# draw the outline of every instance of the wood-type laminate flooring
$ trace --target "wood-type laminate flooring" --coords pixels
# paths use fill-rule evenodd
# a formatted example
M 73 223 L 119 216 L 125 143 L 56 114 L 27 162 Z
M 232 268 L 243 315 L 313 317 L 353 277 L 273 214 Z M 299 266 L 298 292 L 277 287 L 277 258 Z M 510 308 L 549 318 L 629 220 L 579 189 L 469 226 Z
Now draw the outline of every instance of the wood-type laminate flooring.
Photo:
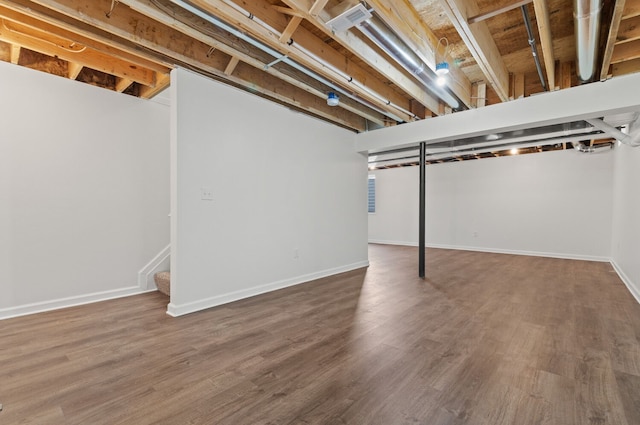
M 0 424 L 92 425 L 111 424 L 349 424 L 502 425 L 553 424 L 640 425 L 640 307 L 607 263 L 432 249 L 427 251 L 427 280 L 417 278 L 417 248 L 370 245 L 371 267 L 305 284 L 177 318 L 165 315 L 166 297 L 153 293 L 0 321 Z

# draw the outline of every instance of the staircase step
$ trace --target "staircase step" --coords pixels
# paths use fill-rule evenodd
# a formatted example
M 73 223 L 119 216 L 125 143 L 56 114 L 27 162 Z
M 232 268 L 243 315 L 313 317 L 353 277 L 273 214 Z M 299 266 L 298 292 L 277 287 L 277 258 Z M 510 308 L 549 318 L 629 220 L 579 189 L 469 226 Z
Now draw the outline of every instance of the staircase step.
M 170 297 L 170 271 L 163 271 L 155 274 L 154 276 L 154 280 L 158 289 L 158 291 Z

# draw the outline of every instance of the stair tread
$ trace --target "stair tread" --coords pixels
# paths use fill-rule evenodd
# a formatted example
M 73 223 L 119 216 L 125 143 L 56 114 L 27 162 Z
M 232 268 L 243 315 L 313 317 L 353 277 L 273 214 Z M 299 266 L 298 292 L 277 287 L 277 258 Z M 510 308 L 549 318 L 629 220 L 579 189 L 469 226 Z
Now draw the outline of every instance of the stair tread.
M 170 271 L 163 271 L 155 274 L 154 276 L 154 280 L 158 289 L 158 291 L 170 297 Z

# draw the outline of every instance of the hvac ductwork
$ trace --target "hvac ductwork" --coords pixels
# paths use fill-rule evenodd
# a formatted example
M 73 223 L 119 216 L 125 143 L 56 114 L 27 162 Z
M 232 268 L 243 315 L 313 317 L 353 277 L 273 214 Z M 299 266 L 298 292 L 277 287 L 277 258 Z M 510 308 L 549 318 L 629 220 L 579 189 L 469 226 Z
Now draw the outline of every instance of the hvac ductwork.
M 600 29 L 601 0 L 574 0 L 574 18 L 577 61 L 577 71 L 578 77 L 581 82 L 588 82 L 594 79 L 597 59 L 598 37 Z
M 458 110 L 466 109 L 466 106 L 452 93 L 443 87 L 439 87 L 436 83 L 436 76 L 434 72 L 379 18 L 374 13 L 372 17 L 360 23 L 358 27 L 362 33 L 370 39 L 404 68 L 424 84 L 426 89 L 432 94 L 440 99 L 453 109 Z
M 575 150 L 582 153 L 589 153 L 604 152 L 602 151 L 613 149 L 614 145 L 613 143 L 591 146 L 586 145 L 584 142 L 572 142 L 572 145 Z

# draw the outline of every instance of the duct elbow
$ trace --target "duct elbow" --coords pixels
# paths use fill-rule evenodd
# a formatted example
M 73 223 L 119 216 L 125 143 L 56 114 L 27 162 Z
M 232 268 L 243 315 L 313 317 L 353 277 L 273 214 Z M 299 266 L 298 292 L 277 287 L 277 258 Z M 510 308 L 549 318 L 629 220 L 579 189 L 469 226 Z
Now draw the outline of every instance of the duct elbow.
M 590 154 L 598 152 L 604 152 L 602 151 L 613 149 L 614 145 L 613 143 L 610 143 L 593 146 L 589 146 L 582 142 L 572 142 L 573 149 L 579 152 L 584 153 Z
M 575 150 L 582 153 L 591 153 L 595 150 L 591 147 L 588 147 L 585 143 L 581 142 L 572 142 L 572 145 L 574 149 Z

